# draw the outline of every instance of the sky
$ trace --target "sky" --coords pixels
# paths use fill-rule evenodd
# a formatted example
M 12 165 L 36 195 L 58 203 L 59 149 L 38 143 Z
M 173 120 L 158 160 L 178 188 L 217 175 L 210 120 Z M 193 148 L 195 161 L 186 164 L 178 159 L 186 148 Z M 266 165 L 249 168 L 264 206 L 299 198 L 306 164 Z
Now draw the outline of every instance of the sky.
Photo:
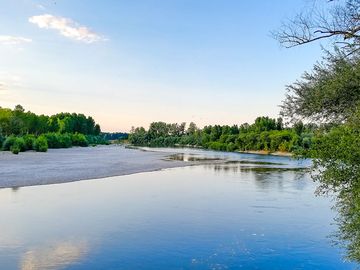
M 200 127 L 210 124 L 239 124 L 252 121 L 259 116 L 278 117 L 280 104 L 286 93 L 286 85 L 293 83 L 321 57 L 321 49 L 318 43 L 289 49 L 282 48 L 270 32 L 279 29 L 282 22 L 309 7 L 311 0 L 275 0 L 271 1 L 231 0 L 76 0 L 0 0 L 0 106 L 11 108 L 20 103 L 25 109 L 40 114 L 54 114 L 60 112 L 77 112 L 92 116 L 104 131 L 129 131 L 133 125 L 148 127 L 152 121 L 179 122 L 194 122 Z

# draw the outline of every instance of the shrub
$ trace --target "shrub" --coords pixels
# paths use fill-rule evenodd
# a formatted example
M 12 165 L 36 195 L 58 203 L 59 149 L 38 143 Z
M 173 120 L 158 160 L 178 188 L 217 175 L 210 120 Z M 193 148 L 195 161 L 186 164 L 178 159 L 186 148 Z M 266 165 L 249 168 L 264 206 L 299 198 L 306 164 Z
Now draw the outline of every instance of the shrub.
M 5 142 L 5 137 L 0 134 L 0 150 L 1 150 L 4 140 Z
M 35 140 L 36 139 L 34 135 L 29 134 L 24 136 L 23 137 L 23 138 L 25 146 L 25 150 L 31 150 L 33 149 L 33 145 Z
M 7 137 L 6 138 L 2 145 L 2 149 L 5 151 L 9 151 L 11 146 L 13 145 L 16 139 L 16 137 L 12 135 L 11 135 Z
M 226 151 L 227 149 L 226 144 L 215 141 L 216 142 L 211 142 L 208 146 L 208 148 L 213 150 L 220 151 Z
M 15 138 L 16 139 L 12 140 L 12 144 L 11 144 L 9 149 L 12 153 L 17 154 L 21 151 L 25 151 L 25 143 L 23 138 L 19 137 L 15 137 Z
M 72 140 L 70 135 L 68 134 L 58 134 L 59 146 L 59 147 L 64 148 L 68 148 L 72 146 Z
M 231 143 L 227 144 L 226 149 L 226 151 L 232 152 L 236 150 L 236 145 L 234 143 L 230 142 Z
M 84 135 L 80 133 L 74 133 L 76 134 L 72 134 L 71 138 L 72 142 L 72 145 L 76 146 L 80 146 L 84 147 L 88 146 L 89 143 L 88 142 L 85 136 L 86 135 Z
M 57 133 L 53 132 L 49 132 L 49 133 L 44 134 L 47 140 L 49 149 L 50 148 L 68 148 L 72 146 L 72 139 L 70 135 L 66 133 L 64 134 Z
M 18 144 L 14 143 L 16 144 L 11 145 L 10 150 L 13 154 L 18 154 L 20 152 L 20 148 Z
M 37 151 L 38 152 L 46 152 L 48 149 L 48 143 L 46 137 L 43 135 L 39 136 L 34 142 L 33 149 Z
M 87 135 L 86 135 L 86 139 L 90 145 L 97 145 L 99 144 L 104 145 L 108 145 L 110 144 L 108 140 L 106 140 L 103 136 Z
M 51 132 L 49 133 L 47 133 L 43 135 L 46 138 L 47 142 L 49 148 L 61 148 L 59 138 L 57 133 Z

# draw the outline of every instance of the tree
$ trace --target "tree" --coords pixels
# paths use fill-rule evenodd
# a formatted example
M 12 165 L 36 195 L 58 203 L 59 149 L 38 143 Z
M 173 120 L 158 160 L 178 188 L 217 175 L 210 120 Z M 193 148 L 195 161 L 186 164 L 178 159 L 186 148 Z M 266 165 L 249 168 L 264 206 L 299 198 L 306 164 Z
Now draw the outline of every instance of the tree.
M 313 159 L 313 179 L 317 180 L 319 184 L 318 193 L 335 193 L 337 197 L 336 208 L 340 211 L 337 220 L 339 227 L 337 239 L 348 250 L 348 258 L 360 262 L 360 169 L 359 165 L 360 155 L 360 19 L 360 0 L 345 0 L 343 1 L 329 1 L 328 8 L 325 13 L 320 13 L 316 9 L 305 14 L 300 14 L 283 26 L 275 35 L 281 44 L 287 47 L 297 46 L 323 39 L 332 39 L 335 53 L 328 52 L 322 63 L 317 63 L 311 72 L 303 75 L 302 79 L 287 87 L 288 93 L 281 107 L 283 115 L 295 121 L 303 119 L 330 123 L 330 128 L 320 129 L 312 140 L 311 147 L 307 136 L 300 135 L 302 147 L 310 148 L 310 152 Z M 295 130 L 303 130 L 305 126 L 297 124 Z
M 277 31 L 273 33 L 274 37 L 284 46 L 288 48 L 301 45 L 319 40 L 328 39 L 332 39 L 334 45 L 340 47 L 348 56 L 356 52 L 360 49 L 360 0 L 347 0 L 343 1 L 333 0 L 328 0 L 324 7 L 324 1 L 320 2 L 313 1 L 313 7 L 306 12 L 299 13 L 293 18 L 282 24 L 281 28 Z
M 289 118 L 295 121 L 302 120 L 334 122 L 340 123 L 346 121 L 356 110 L 360 103 L 360 61 L 356 58 L 349 59 L 344 57 L 343 53 L 339 52 L 335 55 L 329 55 L 324 58 L 324 63 L 317 63 L 311 72 L 305 72 L 301 79 L 291 85 L 287 86 L 287 95 L 281 106 L 281 112 L 282 116 Z
M 186 132 L 188 135 L 192 135 L 196 132 L 197 128 L 196 124 L 193 122 L 192 121 L 189 125 L 189 126 Z

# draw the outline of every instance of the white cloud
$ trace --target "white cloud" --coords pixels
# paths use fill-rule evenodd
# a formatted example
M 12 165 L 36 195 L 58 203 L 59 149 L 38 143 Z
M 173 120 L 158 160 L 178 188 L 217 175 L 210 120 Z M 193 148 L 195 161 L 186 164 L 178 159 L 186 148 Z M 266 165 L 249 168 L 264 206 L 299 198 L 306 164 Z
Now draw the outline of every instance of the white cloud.
M 0 35 L 0 44 L 7 45 L 17 45 L 25 43 L 29 43 L 33 41 L 31 39 L 18 36 Z
M 106 40 L 96 33 L 92 31 L 88 28 L 80 25 L 76 22 L 68 18 L 61 17 L 48 14 L 43 14 L 45 15 L 33 16 L 29 18 L 29 22 L 36 24 L 38 27 L 46 29 L 52 29 L 59 30 L 60 34 L 68 38 L 80 41 L 87 43 L 91 43 L 99 41 Z

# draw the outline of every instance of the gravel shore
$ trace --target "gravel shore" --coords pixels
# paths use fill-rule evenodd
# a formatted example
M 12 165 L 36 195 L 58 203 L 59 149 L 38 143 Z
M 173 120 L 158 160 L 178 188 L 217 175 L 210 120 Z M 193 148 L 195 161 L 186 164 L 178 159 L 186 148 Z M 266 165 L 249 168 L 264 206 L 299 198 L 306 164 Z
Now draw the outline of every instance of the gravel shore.
M 171 153 L 144 151 L 133 149 L 127 149 L 122 146 L 114 145 L 108 146 L 102 146 L 81 148 L 77 147 L 66 149 L 49 149 L 47 153 L 32 152 L 32 151 L 20 153 L 17 156 L 9 152 L 0 152 L 0 188 L 61 183 L 80 180 L 100 178 L 146 172 L 169 168 L 191 165 L 191 162 L 187 162 L 171 160 L 166 160 Z

